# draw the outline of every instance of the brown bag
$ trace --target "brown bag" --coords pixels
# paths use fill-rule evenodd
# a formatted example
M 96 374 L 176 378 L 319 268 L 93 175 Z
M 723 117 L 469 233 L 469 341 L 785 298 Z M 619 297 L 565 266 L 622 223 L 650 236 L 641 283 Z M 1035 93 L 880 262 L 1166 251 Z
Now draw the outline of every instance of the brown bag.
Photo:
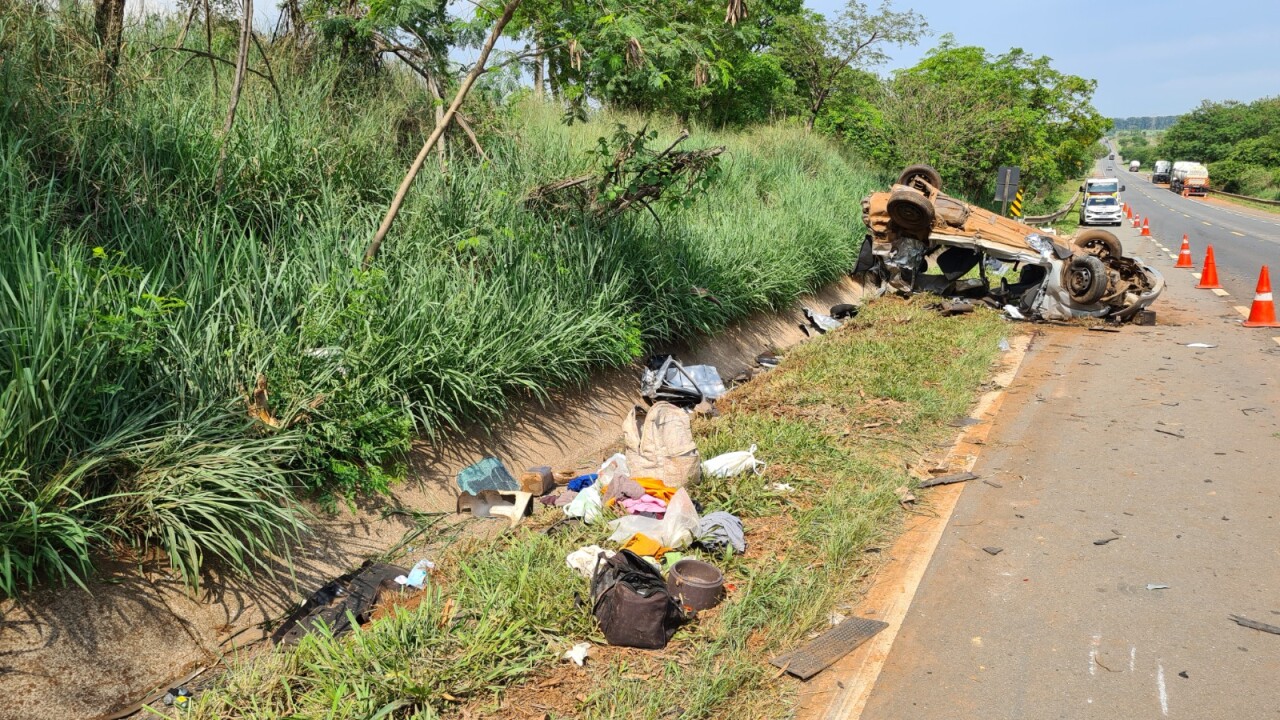
M 613 645 L 650 649 L 662 649 L 687 617 L 672 598 L 662 574 L 650 564 L 629 550 L 623 550 L 611 557 L 599 556 L 591 585 L 593 612 L 608 642 Z
M 697 480 L 700 474 L 700 458 L 693 440 L 689 414 L 671 403 L 659 402 L 649 408 L 642 429 L 637 420 L 638 406 L 633 408 L 623 425 L 626 448 L 625 455 L 631 477 L 654 477 L 671 487 L 682 487 Z

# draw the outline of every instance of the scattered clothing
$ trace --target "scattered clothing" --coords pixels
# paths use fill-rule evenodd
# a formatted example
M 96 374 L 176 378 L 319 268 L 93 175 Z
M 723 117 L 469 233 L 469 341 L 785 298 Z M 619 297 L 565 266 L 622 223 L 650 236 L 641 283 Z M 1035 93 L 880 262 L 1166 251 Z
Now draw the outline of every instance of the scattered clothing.
M 745 552 L 746 546 L 743 524 L 739 518 L 725 511 L 715 511 L 701 518 L 697 534 L 697 543 L 711 552 L 720 552 L 726 547 L 732 547 L 734 551 L 740 554 Z
M 575 499 L 579 492 L 566 490 L 555 497 L 554 505 L 557 507 L 563 507 L 568 505 Z
M 649 556 L 661 561 L 664 554 L 671 550 L 671 548 L 665 547 L 657 540 L 638 532 L 622 545 L 621 549 L 630 551 L 641 557 Z
M 553 495 L 544 495 L 538 499 L 540 503 L 549 506 L 556 506 L 560 496 L 558 493 Z
M 632 479 L 645 490 L 643 494 L 645 494 L 653 497 L 668 503 L 678 488 L 672 487 L 665 484 L 662 480 L 651 477 L 638 477 Z
M 594 473 L 577 476 L 568 482 L 567 489 L 571 491 L 578 492 L 593 485 L 597 479 L 598 475 Z
M 635 480 L 628 477 L 617 477 L 606 486 L 603 498 L 606 505 L 610 505 L 619 500 L 626 498 L 638 498 L 647 494 L 645 488 Z
M 588 545 L 569 553 L 566 558 L 566 565 L 588 579 L 592 577 L 596 568 L 600 554 L 603 553 L 607 559 L 615 555 L 614 551 L 604 549 L 597 545 Z
M 577 495 L 564 509 L 565 514 L 570 517 L 580 517 L 587 524 L 592 524 L 598 519 L 602 511 L 603 505 L 598 490 L 594 487 L 588 487 L 581 491 Z
M 648 513 L 665 513 L 668 504 L 663 500 L 649 495 L 644 495 L 638 498 L 624 498 L 618 502 L 629 514 Z

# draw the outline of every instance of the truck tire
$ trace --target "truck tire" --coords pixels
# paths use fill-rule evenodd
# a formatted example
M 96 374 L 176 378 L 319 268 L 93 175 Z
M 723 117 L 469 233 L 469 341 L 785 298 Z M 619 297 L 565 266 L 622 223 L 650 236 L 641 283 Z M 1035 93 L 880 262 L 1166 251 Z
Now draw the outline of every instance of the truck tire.
M 924 164 L 915 164 L 904 169 L 900 175 L 897 184 L 911 186 L 912 181 L 916 179 L 921 179 L 941 192 L 942 187 L 941 185 L 942 181 L 939 173 L 931 166 Z
M 918 191 L 901 189 L 892 193 L 887 204 L 887 212 L 893 222 L 900 228 L 912 234 L 927 234 L 935 219 L 933 204 Z
M 1105 266 L 1100 259 L 1091 255 L 1076 255 L 1063 269 L 1063 284 L 1073 301 L 1085 306 L 1095 304 L 1105 296 L 1109 282 Z
M 1093 228 L 1076 233 L 1073 237 L 1071 243 L 1073 248 L 1088 255 L 1099 257 L 1112 257 L 1116 258 L 1123 257 L 1123 248 L 1117 237 L 1109 231 Z

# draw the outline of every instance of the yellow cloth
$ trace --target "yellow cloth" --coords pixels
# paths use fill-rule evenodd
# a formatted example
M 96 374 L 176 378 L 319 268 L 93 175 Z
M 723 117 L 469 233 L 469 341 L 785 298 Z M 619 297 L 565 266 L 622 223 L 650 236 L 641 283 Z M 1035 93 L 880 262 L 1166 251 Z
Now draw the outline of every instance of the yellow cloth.
M 672 549 L 663 546 L 656 540 L 649 537 L 641 533 L 637 533 L 623 545 L 621 549 L 629 550 L 639 556 L 651 556 L 660 561 L 662 556 Z
M 644 488 L 647 494 L 668 503 L 678 489 L 666 485 L 660 480 L 655 478 L 645 477 L 637 477 L 632 479 Z

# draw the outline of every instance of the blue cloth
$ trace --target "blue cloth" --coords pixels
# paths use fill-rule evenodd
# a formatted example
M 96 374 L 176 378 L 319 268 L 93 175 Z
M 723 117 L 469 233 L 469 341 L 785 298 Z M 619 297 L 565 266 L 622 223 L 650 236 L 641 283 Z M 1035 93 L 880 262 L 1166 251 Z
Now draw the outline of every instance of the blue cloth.
M 499 459 L 492 457 L 488 457 L 460 471 L 457 476 L 457 484 L 464 493 L 477 494 L 486 490 L 511 491 L 520 489 L 520 485 L 511 475 Z
M 594 474 L 587 474 L 576 477 L 568 482 L 567 489 L 571 491 L 578 492 L 593 485 L 599 476 Z

